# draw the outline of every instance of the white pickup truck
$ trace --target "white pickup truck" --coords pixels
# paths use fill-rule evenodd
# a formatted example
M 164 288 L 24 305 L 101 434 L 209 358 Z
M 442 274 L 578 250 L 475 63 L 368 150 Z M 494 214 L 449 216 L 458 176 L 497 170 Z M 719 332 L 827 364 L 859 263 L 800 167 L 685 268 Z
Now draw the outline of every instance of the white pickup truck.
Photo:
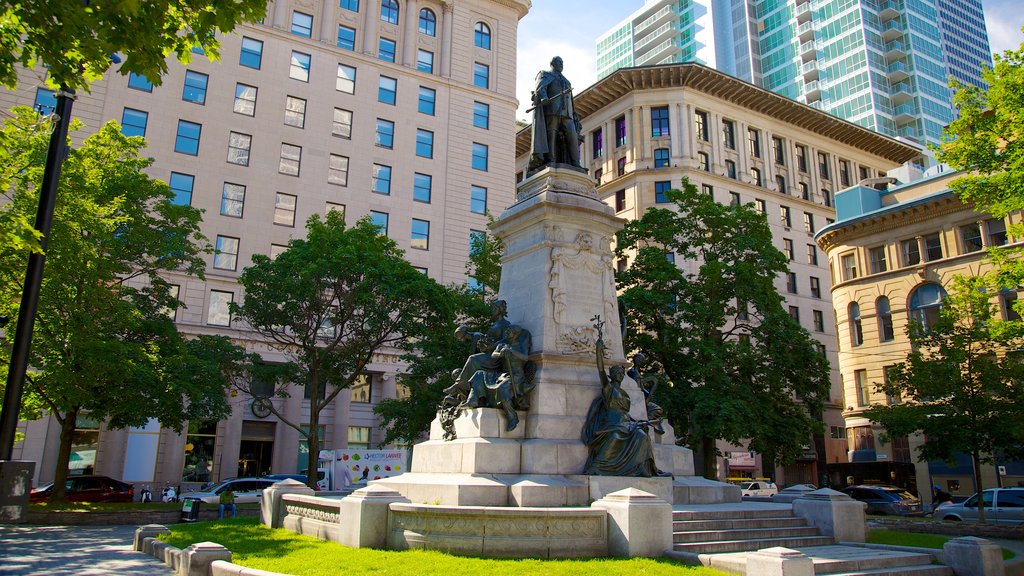
M 778 493 L 778 488 L 775 483 L 768 481 L 751 481 L 749 482 L 744 482 L 740 484 L 741 492 L 742 496 L 747 497 L 770 497 Z

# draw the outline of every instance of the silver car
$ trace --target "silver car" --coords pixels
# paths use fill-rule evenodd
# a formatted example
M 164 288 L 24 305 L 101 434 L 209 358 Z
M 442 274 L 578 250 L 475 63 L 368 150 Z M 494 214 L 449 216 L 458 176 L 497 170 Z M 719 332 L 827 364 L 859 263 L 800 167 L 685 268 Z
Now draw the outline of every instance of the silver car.
M 986 522 L 1017 525 L 1024 524 L 1024 488 L 995 488 L 982 491 L 981 500 L 985 508 L 985 516 Z M 965 520 L 974 521 L 978 520 L 979 504 L 979 495 L 976 493 L 965 501 L 957 504 L 943 504 L 934 512 L 933 517 L 938 519 L 958 521 Z
M 259 478 L 238 478 L 224 481 L 207 491 L 183 493 L 181 499 L 193 499 L 200 500 L 207 504 L 219 504 L 220 494 L 229 488 L 234 492 L 236 504 L 254 503 L 260 501 L 262 490 L 274 484 L 274 480 Z

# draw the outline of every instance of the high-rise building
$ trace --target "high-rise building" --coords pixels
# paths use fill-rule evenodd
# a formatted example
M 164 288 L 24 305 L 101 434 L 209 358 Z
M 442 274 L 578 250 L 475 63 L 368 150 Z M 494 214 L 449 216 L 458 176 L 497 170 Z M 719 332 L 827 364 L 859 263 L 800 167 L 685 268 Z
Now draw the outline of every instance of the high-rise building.
M 185 306 L 174 313 L 183 334 L 224 334 L 273 363 L 283 356 L 230 318 L 229 303 L 244 298 L 236 279 L 255 254 L 275 255 L 304 233 L 303 223 L 312 215 L 342 210 L 349 222 L 368 216 L 404 249 L 409 262 L 442 283 L 465 283 L 470 236 L 487 228 L 487 212 L 498 213 L 514 200 L 515 62 L 517 23 L 530 8 L 530 0 L 407 0 L 349 0 L 316 2 L 283 0 L 270 4 L 264 23 L 239 26 L 234 34 L 221 38 L 221 60 L 213 63 L 197 53 L 187 67 L 172 61 L 160 87 L 141 76 L 109 73 L 78 99 L 73 112 L 93 131 L 110 118 L 121 121 L 127 133 L 147 137 L 146 153 L 155 159 L 149 175 L 168 182 L 180 201 L 204 210 L 203 233 L 220 252 L 209 256 L 205 280 L 177 273 L 169 276 Z M 218 422 L 190 422 L 187 430 L 164 430 L 157 424 L 130 430 L 112 430 L 85 415 L 79 417 L 73 458 L 77 471 L 87 470 L 138 483 L 204 482 L 269 472 L 293 473 L 309 465 L 298 431 L 253 406 L 253 398 L 238 393 L 232 417 Z M 380 444 L 384 434 L 371 408 L 381 399 L 401 394 L 395 376 L 404 369 L 396 351 L 383 350 L 366 367 L 365 377 L 350 391 L 343 391 L 322 414 L 324 448 L 368 448 Z M 59 426 L 52 417 L 20 424 L 27 439 L 15 447 L 14 458 L 38 461 L 36 482 L 51 480 L 57 456 Z M 0 91 L 1 106 L 53 104 L 41 69 L 21 71 L 18 91 Z M 309 403 L 293 385 L 291 399 L 272 398 L 278 409 L 300 425 Z
M 977 0 L 955 2 L 948 0 L 756 0 L 712 0 L 708 3 L 664 0 L 649 3 L 597 41 L 598 75 L 603 78 L 617 68 L 672 62 L 697 61 L 885 135 L 913 139 L 923 143 L 939 143 L 944 128 L 954 117 L 948 80 L 950 76 L 967 85 L 982 85 L 980 71 L 991 58 L 981 3 Z M 667 48 L 653 50 L 652 45 Z

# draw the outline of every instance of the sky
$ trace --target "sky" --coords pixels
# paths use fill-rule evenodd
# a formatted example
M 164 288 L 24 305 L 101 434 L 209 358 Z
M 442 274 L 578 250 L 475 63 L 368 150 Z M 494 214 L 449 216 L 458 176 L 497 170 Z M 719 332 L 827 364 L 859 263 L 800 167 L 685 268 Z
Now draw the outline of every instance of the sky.
M 596 82 L 595 42 L 598 37 L 642 6 L 644 0 L 532 0 L 532 9 L 519 23 L 518 41 L 517 96 L 520 103 L 516 118 L 529 119 L 525 111 L 530 105 L 530 94 L 538 71 L 548 69 L 550 60 L 556 55 L 561 56 L 565 65 L 564 73 L 572 83 L 576 93 Z M 1024 25 L 1024 11 L 1019 0 L 982 0 L 992 52 L 999 53 L 1007 49 L 1019 47 L 1024 40 L 1021 30 Z

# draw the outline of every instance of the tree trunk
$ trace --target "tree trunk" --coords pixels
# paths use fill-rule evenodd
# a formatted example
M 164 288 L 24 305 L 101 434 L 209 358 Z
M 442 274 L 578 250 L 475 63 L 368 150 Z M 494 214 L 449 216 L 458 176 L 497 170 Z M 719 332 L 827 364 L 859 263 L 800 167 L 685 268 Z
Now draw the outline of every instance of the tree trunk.
M 985 522 L 985 506 L 983 494 L 983 488 L 982 481 L 980 456 L 977 450 L 972 452 L 972 461 L 976 490 L 978 497 L 978 517 L 979 523 L 984 524 Z
M 319 416 L 324 405 L 321 401 L 320 387 L 325 384 L 319 381 L 315 365 L 311 371 L 310 394 L 310 411 L 307 436 L 308 460 L 307 476 L 306 483 L 308 487 L 316 489 L 318 478 L 318 461 L 320 448 L 319 427 Z
M 700 439 L 703 464 L 703 473 L 705 478 L 712 480 L 718 480 L 717 471 L 717 452 L 715 438 L 703 437 Z
M 69 464 L 74 433 L 76 428 L 78 410 L 76 409 L 65 414 L 63 421 L 61 422 L 60 443 L 54 477 L 54 485 L 49 500 L 51 502 L 66 502 L 65 488 L 69 472 Z

